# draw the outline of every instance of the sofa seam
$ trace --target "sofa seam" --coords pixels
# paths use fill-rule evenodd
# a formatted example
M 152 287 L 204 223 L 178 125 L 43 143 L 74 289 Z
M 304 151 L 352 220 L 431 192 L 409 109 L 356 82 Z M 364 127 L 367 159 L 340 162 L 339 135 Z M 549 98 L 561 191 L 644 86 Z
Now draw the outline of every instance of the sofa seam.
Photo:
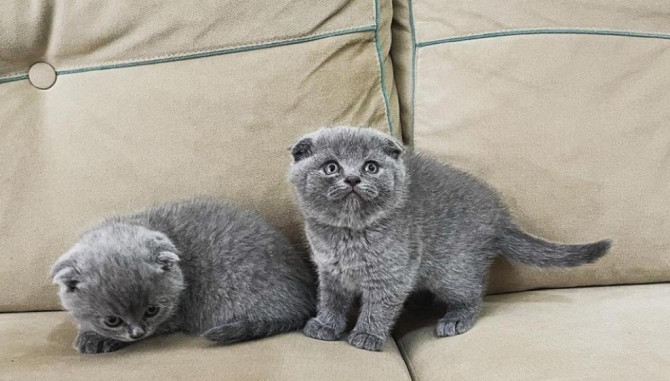
M 337 37 L 346 35 L 376 31 L 378 26 L 374 25 L 367 25 L 351 28 L 343 28 L 323 33 L 313 34 L 297 37 L 262 41 L 251 44 L 245 44 L 223 48 L 200 50 L 187 52 L 158 55 L 142 59 L 134 59 L 115 61 L 109 63 L 91 66 L 82 65 L 56 70 L 57 75 L 65 75 L 91 71 L 106 70 L 139 66 L 181 61 L 235 53 L 265 49 L 270 48 L 304 43 L 332 37 Z M 0 84 L 10 82 L 21 80 L 28 79 L 28 73 L 23 74 L 15 73 L 0 78 Z
M 383 57 L 381 43 L 379 35 L 381 26 L 381 7 L 380 0 L 374 0 L 375 31 L 374 36 L 376 54 L 379 62 L 380 80 L 380 86 L 384 104 L 385 114 L 390 135 L 394 135 L 394 131 L 390 109 L 390 104 L 387 86 L 386 85 L 385 62 Z
M 566 286 L 551 287 L 553 286 L 524 289 L 513 291 L 509 291 L 487 294 L 485 296 L 493 296 L 517 294 L 517 293 L 534 292 L 564 290 L 569 290 L 599 288 L 631 287 L 643 286 L 666 285 L 670 286 L 670 281 L 645 281 L 647 282 L 635 283 L 636 282 L 614 283 L 594 284 L 588 285 Z M 61 309 L 31 309 L 27 310 L 8 310 L 0 311 L 0 315 L 5 314 L 41 313 L 64 312 L 68 312 L 67 310 Z M 401 342 L 393 336 L 394 340 L 397 344 Z
M 568 27 L 564 28 L 536 28 L 514 29 L 503 29 L 494 31 L 461 35 L 445 38 L 431 40 L 420 42 L 416 44 L 417 48 L 456 42 L 501 37 L 525 35 L 543 35 L 564 34 L 587 35 L 617 36 L 622 37 L 645 38 L 670 39 L 670 34 L 666 33 L 658 33 L 637 31 L 621 29 L 582 28 L 577 27 Z
M 418 380 L 414 366 L 405 349 L 404 345 L 401 341 L 396 339 L 395 341 L 398 349 L 407 369 L 411 380 L 415 381 Z

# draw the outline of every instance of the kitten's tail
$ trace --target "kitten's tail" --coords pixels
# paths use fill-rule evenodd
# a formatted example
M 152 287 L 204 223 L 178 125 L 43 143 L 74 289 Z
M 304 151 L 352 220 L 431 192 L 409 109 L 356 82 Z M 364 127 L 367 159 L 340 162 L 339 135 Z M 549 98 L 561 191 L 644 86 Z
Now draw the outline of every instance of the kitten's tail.
M 578 245 L 565 245 L 552 243 L 530 235 L 522 231 L 515 227 L 511 227 L 505 229 L 498 242 L 503 256 L 511 260 L 534 266 L 543 267 L 573 267 L 588 263 L 592 263 L 605 255 L 611 246 L 611 240 L 603 240 L 593 243 Z
M 213 341 L 220 344 L 229 344 L 263 338 L 281 333 L 293 331 L 301 329 L 306 324 L 306 318 L 296 318 L 279 321 L 250 321 L 242 320 L 229 323 L 212 328 L 205 332 L 202 336 L 209 340 Z

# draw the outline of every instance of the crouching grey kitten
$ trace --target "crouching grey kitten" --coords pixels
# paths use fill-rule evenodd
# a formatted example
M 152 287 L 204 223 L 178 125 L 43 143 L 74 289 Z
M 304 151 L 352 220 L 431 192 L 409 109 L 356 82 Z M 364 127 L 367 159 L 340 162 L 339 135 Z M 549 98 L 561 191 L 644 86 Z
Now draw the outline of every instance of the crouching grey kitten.
M 596 261 L 610 248 L 610 241 L 604 241 L 583 245 L 561 245 L 548 242 L 525 233 L 516 226 L 495 191 L 471 175 L 417 154 L 404 151 L 401 145 L 388 136 L 370 129 L 339 127 L 319 130 L 300 139 L 291 149 L 294 160 L 289 173 L 305 222 L 305 229 L 319 276 L 319 299 L 316 317 L 310 320 L 304 329 L 305 335 L 322 340 L 337 340 L 346 328 L 346 317 L 353 299 L 360 296 L 361 308 L 357 322 L 347 340 L 355 347 L 370 350 L 381 349 L 406 299 L 411 292 L 428 290 L 448 305 L 448 312 L 437 322 L 437 336 L 450 336 L 463 333 L 472 327 L 481 308 L 487 274 L 495 256 L 499 253 L 512 260 L 539 267 L 568 267 Z
M 312 275 L 306 263 L 292 248 L 285 237 L 254 213 L 243 211 L 225 203 L 201 199 L 168 204 L 129 216 L 111 218 L 83 235 L 79 241 L 54 264 L 51 278 L 60 285 L 61 302 L 79 322 L 79 332 L 73 347 L 84 353 L 110 352 L 151 335 L 179 331 L 202 335 L 210 340 L 225 344 L 258 338 L 301 328 L 314 309 L 315 299 Z

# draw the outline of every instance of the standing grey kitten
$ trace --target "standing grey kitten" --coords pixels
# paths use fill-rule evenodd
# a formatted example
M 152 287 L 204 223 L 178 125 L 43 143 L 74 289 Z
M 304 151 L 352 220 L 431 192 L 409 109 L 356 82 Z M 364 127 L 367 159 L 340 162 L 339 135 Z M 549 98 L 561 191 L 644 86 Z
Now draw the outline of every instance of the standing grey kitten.
M 52 279 L 59 284 L 61 302 L 79 322 L 79 332 L 73 347 L 84 353 L 110 352 L 149 335 L 179 331 L 202 335 L 210 340 L 224 344 L 258 338 L 301 328 L 314 309 L 315 300 L 312 276 L 307 265 L 292 248 L 285 237 L 254 213 L 237 209 L 229 204 L 208 200 L 193 200 L 168 204 L 129 216 L 112 218 L 86 233 L 52 268 Z
M 499 253 L 512 260 L 539 267 L 568 267 L 596 261 L 610 248 L 610 241 L 604 241 L 583 245 L 562 245 L 551 243 L 522 232 L 514 223 L 495 191 L 469 174 L 413 153 L 404 153 L 402 146 L 388 136 L 370 129 L 339 127 L 319 130 L 300 139 L 291 149 L 294 160 L 289 174 L 305 219 L 305 228 L 319 276 L 319 299 L 317 316 L 309 321 L 304 330 L 305 335 L 322 340 L 337 340 L 345 331 L 347 311 L 355 297 L 361 297 L 361 308 L 357 323 L 348 338 L 350 344 L 369 351 L 381 349 L 406 299 L 411 292 L 427 290 L 447 304 L 448 313 L 437 323 L 437 336 L 450 336 L 463 333 L 472 327 L 481 308 L 487 274 L 494 258 Z

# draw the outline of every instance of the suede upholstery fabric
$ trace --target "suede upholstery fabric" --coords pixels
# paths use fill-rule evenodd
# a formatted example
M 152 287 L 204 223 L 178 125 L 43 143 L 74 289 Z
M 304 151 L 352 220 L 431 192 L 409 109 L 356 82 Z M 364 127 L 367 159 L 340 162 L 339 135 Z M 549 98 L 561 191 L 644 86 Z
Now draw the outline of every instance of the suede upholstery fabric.
M 538 288 L 670 281 L 670 130 L 667 125 L 670 117 L 670 31 L 667 19 L 670 8 L 667 2 L 643 1 L 630 6 L 621 1 L 545 2 L 531 6 L 524 2 L 506 2 L 504 8 L 487 1 L 396 1 L 393 56 L 403 115 L 403 138 L 418 150 L 473 173 L 500 191 L 523 230 L 558 242 L 579 243 L 610 237 L 615 241 L 610 254 L 596 264 L 568 270 L 540 270 L 500 261 L 492 274 L 489 292 L 517 291 Z
M 50 310 L 59 308 L 55 287 L 50 284 L 49 268 L 55 259 L 74 242 L 81 231 L 109 214 L 127 212 L 163 201 L 197 195 L 219 195 L 261 212 L 298 242 L 302 242 L 300 222 L 287 179 L 290 145 L 300 136 L 322 126 L 342 124 L 364 125 L 399 134 L 397 102 L 388 52 L 390 48 L 391 3 L 387 1 L 360 0 L 323 3 L 278 1 L 264 7 L 260 2 L 209 2 L 207 6 L 195 7 L 147 1 L 120 1 L 104 5 L 81 2 L 17 1 L 9 1 L 9 11 L 0 15 L 2 47 L 0 82 L 0 256 L 12 265 L 0 267 L 0 311 Z M 59 73 L 55 84 L 47 90 L 36 89 L 23 75 L 35 61 L 47 61 Z M 175 60 L 156 60 L 170 56 Z
M 114 353 L 91 355 L 78 354 L 71 346 L 75 333 L 73 322 L 65 312 L 41 312 L 37 313 L 10 313 L 0 314 L 0 336 L 4 342 L 0 346 L 0 380 L 80 380 L 103 379 L 180 380 L 348 380 L 361 379 L 397 381 L 410 380 L 408 371 L 394 341 L 390 339 L 383 352 L 364 352 L 350 346 L 345 341 L 327 342 L 310 339 L 297 332 L 229 346 L 216 346 L 202 338 L 186 336 L 180 334 L 151 338 Z
M 526 381 L 549 380 L 667 380 L 670 373 L 670 344 L 667 320 L 670 315 L 670 284 L 602 287 L 536 291 L 490 296 L 485 299 L 482 315 L 473 328 L 465 334 L 448 338 L 435 338 L 435 320 L 441 317 L 442 310 L 406 317 L 396 331 L 395 337 L 415 380 L 511 380 Z

